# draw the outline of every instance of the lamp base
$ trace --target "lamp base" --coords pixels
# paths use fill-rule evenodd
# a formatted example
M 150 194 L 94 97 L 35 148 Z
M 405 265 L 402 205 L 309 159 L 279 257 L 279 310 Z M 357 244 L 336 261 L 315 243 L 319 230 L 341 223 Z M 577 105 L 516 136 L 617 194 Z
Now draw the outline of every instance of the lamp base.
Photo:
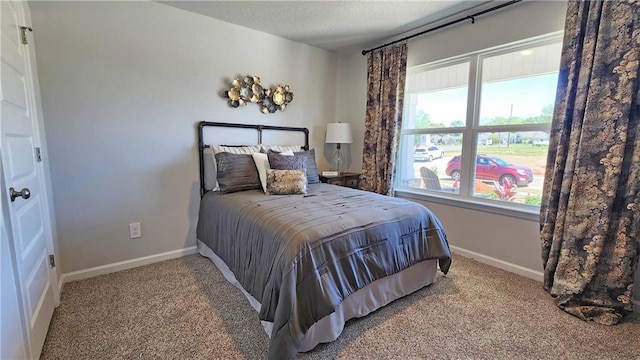
M 337 175 L 336 176 L 341 174 L 343 170 L 343 159 L 341 158 L 340 149 L 340 144 L 338 144 L 337 149 L 337 150 L 331 160 L 331 171 L 333 171 L 337 173 Z

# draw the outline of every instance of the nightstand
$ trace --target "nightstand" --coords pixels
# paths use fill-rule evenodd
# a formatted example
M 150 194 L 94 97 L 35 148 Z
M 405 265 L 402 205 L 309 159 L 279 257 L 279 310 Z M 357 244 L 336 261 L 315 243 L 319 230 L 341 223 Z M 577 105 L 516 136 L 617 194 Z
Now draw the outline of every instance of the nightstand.
M 319 177 L 321 182 L 336 185 L 357 189 L 359 188 L 360 174 L 356 173 L 344 172 L 340 175 L 336 176 L 326 176 L 320 175 Z

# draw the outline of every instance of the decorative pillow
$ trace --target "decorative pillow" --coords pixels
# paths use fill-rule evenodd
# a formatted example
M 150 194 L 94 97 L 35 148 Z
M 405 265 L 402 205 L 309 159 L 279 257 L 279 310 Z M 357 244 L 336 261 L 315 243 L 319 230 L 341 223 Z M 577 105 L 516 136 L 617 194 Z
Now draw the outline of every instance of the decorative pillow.
M 269 169 L 266 171 L 267 179 L 267 194 L 280 195 L 288 195 L 307 194 L 307 183 L 306 172 L 304 169 L 294 170 L 275 170 Z
M 295 155 L 291 156 L 278 154 L 271 152 L 267 154 L 269 163 L 271 169 L 284 170 L 291 170 L 304 169 L 306 173 L 307 163 L 307 157 L 302 155 Z
M 278 154 L 286 156 L 293 156 L 294 154 L 295 153 L 291 150 L 285 150 L 280 152 L 272 150 L 267 151 L 270 152 L 272 152 Z
M 217 178 L 219 185 L 220 191 L 222 194 L 255 189 L 260 189 L 261 185 L 257 169 L 254 161 L 252 155 L 246 154 L 235 154 L 226 152 L 222 152 L 215 155 L 217 166 Z
M 315 157 L 315 149 L 311 149 L 307 151 L 298 152 L 294 152 L 295 155 L 301 155 L 307 157 L 306 166 L 307 164 L 306 173 L 308 184 L 320 183 L 317 165 Z
M 238 146 L 216 145 L 209 145 L 213 150 L 214 154 L 225 152 L 236 154 L 251 154 L 256 152 L 260 152 L 260 145 L 244 145 Z
M 204 181 L 204 186 L 206 190 L 218 191 L 219 189 L 216 178 L 217 174 L 216 167 L 215 155 L 213 151 L 210 147 L 203 148 Z
M 288 150 L 292 152 L 300 151 L 304 148 L 300 145 L 260 145 L 261 148 L 260 151 L 266 153 L 270 150 L 280 153 Z
M 252 156 L 255 163 L 263 190 L 266 194 L 267 190 L 267 186 L 266 171 L 271 168 L 268 159 L 268 155 L 263 153 L 253 153 Z
M 203 152 L 204 156 L 205 174 L 205 189 L 215 191 L 219 191 L 219 185 L 217 181 L 217 166 L 215 156 L 216 153 L 226 152 L 236 154 L 251 154 L 260 151 L 260 145 L 252 145 L 230 146 L 209 144 L 207 149 L 206 147 Z

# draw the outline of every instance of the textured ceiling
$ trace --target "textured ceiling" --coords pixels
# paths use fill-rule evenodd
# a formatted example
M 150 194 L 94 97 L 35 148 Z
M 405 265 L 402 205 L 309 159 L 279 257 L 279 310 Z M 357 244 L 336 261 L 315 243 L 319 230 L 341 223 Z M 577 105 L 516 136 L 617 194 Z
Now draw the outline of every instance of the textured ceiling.
M 460 0 L 434 1 L 308 1 L 265 1 L 158 1 L 164 4 L 278 36 L 324 49 L 345 53 L 357 52 L 380 44 L 394 36 L 404 33 L 433 22 L 469 9 L 485 5 L 490 1 L 464 1 Z

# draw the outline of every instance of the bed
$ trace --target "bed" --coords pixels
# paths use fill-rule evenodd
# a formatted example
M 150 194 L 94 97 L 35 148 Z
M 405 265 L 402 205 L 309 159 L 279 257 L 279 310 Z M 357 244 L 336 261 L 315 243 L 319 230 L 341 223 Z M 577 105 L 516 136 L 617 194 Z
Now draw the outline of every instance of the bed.
M 267 195 L 260 187 L 232 192 L 212 191 L 211 170 L 207 158 L 213 156 L 204 137 L 204 129 L 240 128 L 258 132 L 256 143 L 263 144 L 263 131 L 294 132 L 302 134 L 301 151 L 309 151 L 309 130 L 302 128 L 202 122 L 198 123 L 201 197 L 197 234 L 199 252 L 213 261 L 228 279 L 242 291 L 256 310 L 270 338 L 269 359 L 294 358 L 299 351 L 311 351 L 317 344 L 336 340 L 348 319 L 365 315 L 400 297 L 407 295 L 435 281 L 437 266 L 446 274 L 451 263 L 450 252 L 443 227 L 435 215 L 425 207 L 413 202 L 354 189 L 319 183 L 308 184 L 303 195 Z M 219 170 L 223 169 L 225 163 L 219 162 Z

